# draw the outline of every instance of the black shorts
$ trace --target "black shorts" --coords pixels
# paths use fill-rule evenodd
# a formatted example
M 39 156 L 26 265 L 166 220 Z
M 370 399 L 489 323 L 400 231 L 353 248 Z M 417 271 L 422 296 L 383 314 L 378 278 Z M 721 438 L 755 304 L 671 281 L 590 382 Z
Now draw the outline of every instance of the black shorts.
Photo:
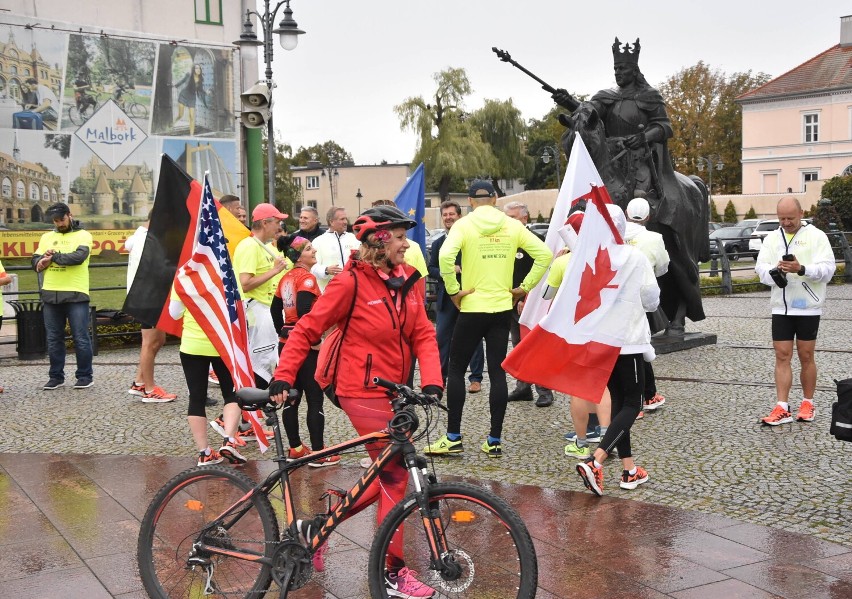
M 820 315 L 804 315 L 796 316 L 772 314 L 772 337 L 773 341 L 792 341 L 794 338 L 802 341 L 816 341 L 820 319 Z

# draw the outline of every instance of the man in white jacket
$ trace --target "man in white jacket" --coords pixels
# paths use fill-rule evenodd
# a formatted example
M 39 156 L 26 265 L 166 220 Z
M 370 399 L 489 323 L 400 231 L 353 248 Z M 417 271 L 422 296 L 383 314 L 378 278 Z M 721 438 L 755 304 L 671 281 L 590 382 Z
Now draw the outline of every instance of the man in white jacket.
M 654 276 L 658 278 L 666 274 L 668 270 L 670 259 L 661 234 L 647 230 L 645 226 L 650 218 L 650 206 L 646 199 L 638 197 L 630 201 L 626 208 L 627 223 L 624 241 L 640 250 L 648 259 L 654 271 Z M 651 411 L 658 409 L 666 403 L 666 398 L 657 391 L 655 378 L 651 362 L 645 361 L 644 409 L 637 418 L 644 418 L 644 410 Z M 649 324 L 653 323 L 650 313 L 649 315 Z M 652 333 L 657 332 L 652 329 Z
M 801 366 L 800 379 L 803 397 L 795 420 L 805 422 L 814 421 L 815 413 L 813 400 L 817 376 L 814 353 L 821 312 L 825 300 L 826 286 L 834 274 L 836 265 L 830 242 L 824 232 L 802 221 L 803 211 L 798 200 L 792 196 L 779 200 L 777 211 L 780 227 L 765 236 L 756 261 L 755 269 L 761 282 L 771 287 L 772 336 L 775 353 L 775 368 L 774 372 L 777 402 L 770 415 L 762 419 L 763 424 L 775 426 L 793 421 L 789 403 L 789 395 L 792 384 L 791 359 L 794 341 Z
M 316 252 L 317 263 L 311 268 L 311 273 L 316 277 L 320 290 L 323 291 L 333 276 L 340 273 L 350 258 L 352 251 L 360 248 L 361 244 L 352 233 L 347 232 L 348 220 L 345 208 L 331 206 L 327 214 L 328 230 L 314 239 L 312 244 Z

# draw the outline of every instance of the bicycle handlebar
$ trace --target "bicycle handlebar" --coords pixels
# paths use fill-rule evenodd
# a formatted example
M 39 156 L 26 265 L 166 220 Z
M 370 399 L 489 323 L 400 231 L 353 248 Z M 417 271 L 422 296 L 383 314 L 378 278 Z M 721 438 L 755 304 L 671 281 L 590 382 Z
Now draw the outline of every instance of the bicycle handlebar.
M 447 409 L 444 405 L 440 403 L 440 399 L 434 396 L 416 392 L 406 385 L 389 381 L 380 377 L 373 377 L 372 382 L 377 385 L 385 388 L 402 398 L 401 407 L 408 405 L 420 405 L 422 406 L 435 405 L 446 411 Z

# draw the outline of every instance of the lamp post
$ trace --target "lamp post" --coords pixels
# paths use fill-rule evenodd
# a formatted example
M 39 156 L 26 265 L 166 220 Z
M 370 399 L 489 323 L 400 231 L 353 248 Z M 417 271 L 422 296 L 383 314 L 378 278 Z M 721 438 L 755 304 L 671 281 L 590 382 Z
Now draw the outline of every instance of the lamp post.
M 697 167 L 699 171 L 703 171 L 705 167 L 708 169 L 708 202 L 712 200 L 712 178 L 714 169 L 720 171 L 724 169 L 724 164 L 718 154 L 711 154 L 706 157 L 704 156 L 697 156 L 698 163 Z
M 298 36 L 306 33 L 299 29 L 290 9 L 290 0 L 282 0 L 275 5 L 274 9 L 270 9 L 271 0 L 264 0 L 264 14 L 251 10 L 247 10 L 240 39 L 233 43 L 239 47 L 263 46 L 265 68 L 265 82 L 269 91 L 270 113 L 267 121 L 268 186 L 268 202 L 275 204 L 275 151 L 273 121 L 271 109 L 272 90 L 274 86 L 272 66 L 273 56 L 273 34 L 277 34 L 282 48 L 288 51 L 295 49 L 298 43 Z M 263 41 L 258 40 L 251 21 L 252 13 L 259 19 L 263 36 Z M 274 30 L 273 25 L 278 11 L 284 5 L 283 18 Z
M 542 154 L 540 158 L 544 164 L 549 164 L 551 158 L 555 158 L 556 174 L 556 181 L 557 193 L 561 186 L 561 178 L 560 151 L 557 146 L 546 145 L 548 146 L 544 146 Z
M 321 175 L 323 178 L 328 177 L 330 192 L 331 205 L 335 206 L 335 196 L 334 185 L 339 176 L 338 166 L 340 161 L 338 159 L 336 155 L 330 154 L 328 156 L 328 163 L 321 166 Z
M 363 195 L 361 192 L 360 188 L 358 188 L 357 192 L 355 195 L 356 198 L 358 203 L 358 215 L 362 214 L 361 213 L 361 201 L 363 197 Z

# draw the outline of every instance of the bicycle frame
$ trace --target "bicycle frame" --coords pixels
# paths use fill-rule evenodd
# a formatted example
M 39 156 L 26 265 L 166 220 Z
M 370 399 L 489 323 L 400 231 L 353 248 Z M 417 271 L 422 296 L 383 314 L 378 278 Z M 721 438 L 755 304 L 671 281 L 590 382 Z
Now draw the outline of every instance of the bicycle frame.
M 429 511 L 428 499 L 423 491 L 429 482 L 421 475 L 421 468 L 425 467 L 425 458 L 418 456 L 407 432 L 405 441 L 394 440 L 390 431 L 386 429 L 355 438 L 289 462 L 285 460 L 278 416 L 271 422 L 275 435 L 274 439 L 278 457 L 274 459 L 278 464 L 278 470 L 269 474 L 267 478 L 211 522 L 197 537 L 201 540 L 207 531 L 220 526 L 228 530 L 249 510 L 250 506 L 240 511 L 234 511 L 237 506 L 259 494 L 269 495 L 277 484 L 281 484 L 286 516 L 286 527 L 294 536 L 299 532 L 295 530 L 295 509 L 289 481 L 289 473 L 316 460 L 372 443 L 387 442 L 377 457 L 349 490 L 341 498 L 309 541 L 308 547 L 311 552 L 316 551 L 347 516 L 351 509 L 363 496 L 382 470 L 401 455 L 410 476 L 421 512 L 432 553 L 433 562 L 438 565 L 447 548 L 440 521 L 428 517 Z M 218 554 L 260 563 L 272 568 L 273 560 L 259 553 L 228 549 L 198 541 L 194 546 L 195 550 L 210 554 Z

